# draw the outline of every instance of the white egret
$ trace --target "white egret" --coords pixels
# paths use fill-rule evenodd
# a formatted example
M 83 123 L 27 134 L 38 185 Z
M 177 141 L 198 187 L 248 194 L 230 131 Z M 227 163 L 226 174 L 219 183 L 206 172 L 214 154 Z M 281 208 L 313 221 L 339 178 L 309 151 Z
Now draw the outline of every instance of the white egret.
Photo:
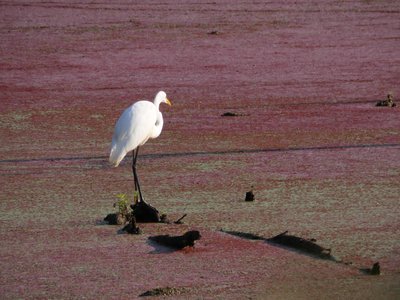
M 142 100 L 135 103 L 126 109 L 122 114 L 116 123 L 114 133 L 112 139 L 111 150 L 109 158 L 109 162 L 115 167 L 119 165 L 128 152 L 132 151 L 133 158 L 132 167 L 135 185 L 135 191 L 138 191 L 140 201 L 144 202 L 140 188 L 140 186 L 136 170 L 136 164 L 139 148 L 139 147 L 143 145 L 150 139 L 157 138 L 161 133 L 163 126 L 163 116 L 159 109 L 160 103 L 165 103 L 171 106 L 171 103 L 168 99 L 164 91 L 159 91 L 155 97 L 153 103 L 146 100 Z

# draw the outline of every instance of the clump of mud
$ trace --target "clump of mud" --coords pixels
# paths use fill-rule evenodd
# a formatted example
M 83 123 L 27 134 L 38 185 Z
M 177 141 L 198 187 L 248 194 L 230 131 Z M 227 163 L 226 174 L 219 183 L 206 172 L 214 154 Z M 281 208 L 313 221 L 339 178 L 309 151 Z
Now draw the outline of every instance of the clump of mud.
M 124 225 L 127 221 L 127 215 L 126 215 L 122 213 L 110 213 L 112 214 L 108 214 L 104 219 L 108 224 L 113 225 Z
M 161 217 L 159 211 L 154 207 L 147 203 L 143 201 L 140 201 L 133 204 L 130 206 L 135 217 L 137 222 L 148 223 L 156 223 L 161 222 Z
M 133 213 L 130 213 L 129 218 L 129 223 L 121 230 L 124 231 L 125 231 L 130 234 L 141 234 L 142 232 L 140 228 L 137 225 L 136 219 Z
M 137 222 L 143 222 L 141 223 L 150 222 L 162 222 L 166 223 L 169 222 L 167 217 L 165 214 L 161 215 L 156 208 L 147 203 L 143 201 L 138 201 L 131 205 L 130 206 L 126 194 L 121 194 L 117 195 L 119 199 L 113 206 L 119 210 L 114 213 L 108 214 L 104 219 L 108 224 L 113 225 L 125 225 L 128 221 L 128 224 L 121 230 L 128 233 L 133 234 L 141 234 L 141 229 L 137 226 Z
M 165 288 L 156 288 L 145 292 L 139 295 L 140 297 L 153 296 L 170 296 L 179 295 L 185 292 L 187 292 L 187 289 L 185 288 L 163 287 Z
M 202 237 L 201 236 L 200 232 L 196 230 L 191 230 L 193 231 L 189 231 L 184 234 L 179 236 L 161 235 L 154 236 L 150 236 L 149 239 L 161 245 L 176 249 L 182 249 L 186 247 L 194 247 L 195 243 L 195 241 L 200 239 Z
M 227 112 L 226 112 L 220 115 L 223 117 L 231 117 L 246 116 L 243 114 L 229 111 Z
M 377 262 L 373 264 L 372 268 L 362 269 L 361 270 L 364 274 L 373 275 L 380 275 L 381 273 L 380 266 L 379 262 Z
M 128 209 L 128 207 L 121 209 L 120 207 L 118 212 L 108 214 L 104 219 L 108 224 L 113 225 L 123 225 L 132 219 L 132 216 L 135 217 L 135 221 L 144 223 L 147 222 L 162 222 L 162 221 L 166 222 L 167 218 L 166 214 L 160 215 L 157 209 L 152 206 L 144 201 L 141 201 L 134 204 L 130 205 L 131 210 Z M 114 203 L 114 207 L 116 206 Z
M 130 234 L 140 234 L 143 232 L 136 223 L 150 223 L 183 224 L 183 220 L 187 214 L 185 214 L 180 218 L 172 223 L 169 219 L 166 214 L 160 214 L 158 210 L 154 207 L 144 201 L 136 202 L 130 206 L 127 201 L 126 195 L 120 194 L 118 202 L 114 203 L 114 207 L 118 207 L 118 212 L 112 213 L 107 215 L 103 220 L 110 225 L 126 225 L 118 232 L 126 232 Z
M 393 100 L 393 96 L 392 94 L 388 94 L 386 99 L 384 100 L 378 101 L 376 104 L 376 106 L 381 107 L 394 107 L 396 106 L 396 102 L 395 104 Z
M 250 202 L 255 200 L 255 196 L 252 190 L 251 190 L 247 192 L 246 191 L 245 200 L 246 202 Z

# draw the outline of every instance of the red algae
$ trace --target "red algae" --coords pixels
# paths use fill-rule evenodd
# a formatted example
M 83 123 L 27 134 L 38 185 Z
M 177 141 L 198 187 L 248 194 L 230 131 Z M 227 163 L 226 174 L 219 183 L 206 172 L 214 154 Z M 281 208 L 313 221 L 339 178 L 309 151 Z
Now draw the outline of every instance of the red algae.
M 400 226 L 398 202 L 400 172 L 400 130 L 399 107 L 374 107 L 391 92 L 398 103 L 400 70 L 398 64 L 400 3 L 390 1 L 291 1 L 216 3 L 204 1 L 125 2 L 117 3 L 18 1 L 0 3 L 0 82 L 0 175 L 1 179 L 0 218 L 1 257 L 0 294 L 2 299 L 73 298 L 134 298 L 150 290 L 169 287 L 183 292 L 173 296 L 178 299 L 266 299 L 399 298 Z M 152 99 L 158 90 L 166 90 L 173 107 L 162 108 L 165 122 L 161 136 L 141 149 L 137 167 L 146 201 L 174 220 L 185 214 L 184 224 L 141 224 L 142 235 L 119 234 L 117 227 L 102 224 L 101 219 L 113 210 L 116 194 L 126 193 L 133 198 L 133 183 L 128 156 L 118 168 L 111 168 L 106 161 L 113 128 L 120 113 L 135 100 Z M 257 240 L 242 239 L 223 233 L 221 229 L 271 237 L 284 231 L 309 239 L 313 238 L 331 250 L 334 257 L 350 265 L 320 260 Z M 180 235 L 189 230 L 198 230 L 202 237 L 193 248 L 170 252 L 150 244 L 147 237 L 157 235 Z M 381 276 L 368 276 L 359 271 L 380 261 Z M 245 193 L 252 188 L 256 201 L 244 202 Z M 220 117 L 226 112 L 234 112 L 236 117 Z

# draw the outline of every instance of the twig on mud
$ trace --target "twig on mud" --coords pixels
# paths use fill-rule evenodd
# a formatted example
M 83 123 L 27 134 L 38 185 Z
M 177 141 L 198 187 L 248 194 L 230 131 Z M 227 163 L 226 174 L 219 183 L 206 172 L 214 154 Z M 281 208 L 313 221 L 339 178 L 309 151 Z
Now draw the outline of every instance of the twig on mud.
M 176 224 L 183 224 L 182 220 L 188 215 L 186 214 L 185 213 L 182 217 L 175 221 L 173 222 Z

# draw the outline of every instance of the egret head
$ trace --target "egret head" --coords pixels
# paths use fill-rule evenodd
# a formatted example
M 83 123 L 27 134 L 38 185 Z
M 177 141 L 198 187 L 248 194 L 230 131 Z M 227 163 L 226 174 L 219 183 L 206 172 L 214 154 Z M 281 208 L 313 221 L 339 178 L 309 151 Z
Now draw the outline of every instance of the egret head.
M 163 91 L 159 91 L 156 96 L 155 101 L 156 102 L 161 103 L 165 103 L 169 105 L 170 107 L 172 104 L 168 98 L 167 97 L 166 93 Z

